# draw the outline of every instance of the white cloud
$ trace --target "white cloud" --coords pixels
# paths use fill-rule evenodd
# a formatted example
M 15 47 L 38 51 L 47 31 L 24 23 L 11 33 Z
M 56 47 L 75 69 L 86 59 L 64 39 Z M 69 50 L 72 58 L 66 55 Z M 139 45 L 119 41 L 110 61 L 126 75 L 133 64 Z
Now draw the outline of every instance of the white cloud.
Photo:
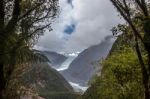
M 53 26 L 54 31 L 48 34 L 47 34 L 43 37 L 42 38 L 39 44 L 40 45 L 48 47 L 50 50 L 59 51 L 75 52 L 80 51 L 92 45 L 94 45 L 101 42 L 106 36 L 111 34 L 111 33 L 110 29 L 114 26 L 120 22 L 120 20 L 118 16 L 116 11 L 112 5 L 109 0 L 73 0 L 72 5 L 73 3 L 73 10 L 72 7 L 68 4 L 67 4 L 66 0 L 60 0 L 60 8 L 62 9 L 59 18 L 58 18 Z M 74 32 L 71 36 L 67 36 L 68 40 L 66 41 L 64 38 L 65 34 L 63 32 L 65 26 L 73 22 L 71 21 L 75 21 L 77 24 L 76 29 Z
M 94 45 L 101 42 L 106 36 L 111 34 L 111 33 L 110 29 L 114 26 L 119 23 L 119 17 L 118 17 L 116 12 L 109 0 L 74 0 L 73 2 L 74 8 L 73 13 L 74 11 L 73 16 L 74 18 L 77 22 L 78 23 L 77 26 L 75 33 L 74 32 L 67 43 L 67 49 L 71 51 L 81 50 L 88 47 L 92 45 Z
M 66 41 L 64 38 L 65 34 L 64 36 L 63 31 L 65 27 L 65 26 L 72 22 L 72 10 L 71 6 L 67 4 L 66 0 L 60 0 L 59 2 L 60 8 L 60 12 L 58 18 L 56 18 L 52 25 L 53 31 L 49 32 L 47 32 L 49 31 L 45 32 L 44 36 L 41 37 L 37 45 L 40 46 L 45 47 L 43 48 L 47 48 L 52 51 L 61 51 L 64 47 L 64 45 Z

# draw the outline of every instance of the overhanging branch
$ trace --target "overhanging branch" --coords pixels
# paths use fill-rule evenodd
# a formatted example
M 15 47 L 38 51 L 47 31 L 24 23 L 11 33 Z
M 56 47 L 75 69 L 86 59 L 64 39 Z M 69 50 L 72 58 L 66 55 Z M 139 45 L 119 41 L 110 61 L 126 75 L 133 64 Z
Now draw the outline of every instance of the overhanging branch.
M 2 0 L 0 0 L 0 33 L 3 28 L 4 26 L 4 15 L 5 17 L 4 8 L 4 1 Z
M 11 34 L 15 27 L 18 21 L 18 17 L 20 16 L 20 10 L 21 12 L 20 5 L 21 0 L 15 0 L 14 3 L 14 7 L 12 17 L 8 23 L 5 29 L 7 31 L 4 31 L 8 34 Z

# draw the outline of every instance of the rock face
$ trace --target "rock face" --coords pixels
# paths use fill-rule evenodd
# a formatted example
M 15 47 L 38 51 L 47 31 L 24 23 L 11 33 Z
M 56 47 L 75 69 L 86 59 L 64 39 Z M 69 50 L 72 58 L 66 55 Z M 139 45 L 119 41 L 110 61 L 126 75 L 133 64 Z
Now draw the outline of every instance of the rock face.
M 59 67 L 67 58 L 67 57 L 61 54 L 59 54 L 55 52 L 47 51 L 41 51 L 41 53 L 43 53 L 50 61 L 51 66 L 56 69 L 56 68 L 60 68 Z
M 55 70 L 51 68 L 48 64 L 44 63 L 39 63 L 41 64 L 34 64 L 33 67 L 32 65 L 30 70 L 23 75 L 21 80 L 23 85 L 25 85 L 27 87 L 34 89 L 39 95 L 40 96 L 45 98 L 46 99 L 52 99 L 50 98 L 53 97 L 57 97 L 59 98 L 52 98 L 53 99 L 60 99 L 59 97 L 63 97 L 61 98 L 66 99 L 66 94 L 71 96 L 70 97 L 69 99 L 75 99 L 72 97 L 76 97 L 76 96 L 73 91 L 73 89 L 68 82 L 64 79 L 62 75 L 60 74 Z
M 67 80 L 72 82 L 79 83 L 81 85 L 86 86 L 88 82 L 92 77 L 100 68 L 99 63 L 100 65 L 99 61 L 100 62 L 99 60 L 106 57 L 109 52 L 109 51 L 111 48 L 113 43 L 112 38 L 113 37 L 110 36 L 106 37 L 104 41 L 103 40 L 100 44 L 93 46 L 92 46 L 86 49 L 78 55 L 78 56 L 70 65 L 68 69 L 62 72 L 62 74 Z

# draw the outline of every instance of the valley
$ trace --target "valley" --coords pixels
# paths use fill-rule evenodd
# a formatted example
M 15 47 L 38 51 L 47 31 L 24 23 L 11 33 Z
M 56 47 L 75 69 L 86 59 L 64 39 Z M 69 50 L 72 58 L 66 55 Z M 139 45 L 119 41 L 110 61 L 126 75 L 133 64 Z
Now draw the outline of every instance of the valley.
M 105 58 L 108 54 L 114 41 L 114 37 L 113 39 L 112 36 L 107 36 L 100 44 L 92 46 L 86 49 L 82 52 L 77 55 L 71 54 L 59 54 L 55 52 L 53 52 L 41 50 L 41 54 L 42 53 L 48 58 L 50 62 L 48 62 L 49 66 L 59 72 L 67 81 L 73 88 L 75 92 L 82 93 L 82 94 L 86 91 L 89 86 L 89 82 L 92 78 L 94 76 L 98 73 L 100 72 L 101 68 L 100 64 L 100 60 Z

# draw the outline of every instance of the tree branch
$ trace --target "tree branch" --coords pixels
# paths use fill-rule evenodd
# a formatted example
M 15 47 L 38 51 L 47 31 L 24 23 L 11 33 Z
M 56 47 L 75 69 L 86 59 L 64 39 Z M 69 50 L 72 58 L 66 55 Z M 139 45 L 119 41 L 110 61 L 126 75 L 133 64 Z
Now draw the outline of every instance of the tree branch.
M 6 30 L 6 33 L 10 34 L 14 29 L 17 23 L 19 15 L 20 15 L 20 9 L 21 11 L 20 6 L 20 4 L 21 0 L 15 0 L 14 3 L 14 7 L 12 17 L 10 21 L 8 23 L 5 30 Z
M 33 25 L 35 23 L 45 19 L 49 17 L 49 12 L 50 14 L 51 10 L 47 10 L 49 11 L 45 14 L 47 15 L 42 16 L 44 17 L 37 18 L 34 20 L 32 21 L 34 22 L 32 22 L 28 25 L 29 27 Z M 54 17 L 52 16 L 54 15 L 50 16 L 50 17 Z
M 5 17 L 4 8 L 4 1 L 2 0 L 0 0 L 0 35 L 2 30 L 3 30 L 4 26 L 4 15 Z
M 29 34 L 29 35 L 22 36 L 22 35 L 20 36 L 21 38 L 17 40 L 18 43 L 17 44 L 19 43 L 19 44 L 25 40 L 26 40 L 32 37 L 33 35 L 36 35 L 37 32 L 41 30 L 42 30 L 48 27 L 51 25 L 51 23 L 48 24 L 40 28 L 37 29 L 32 32 L 32 33 Z M 20 42 L 20 43 L 19 42 Z
M 149 16 L 148 9 L 147 9 L 145 0 L 140 0 L 142 1 L 139 0 L 135 0 L 135 1 L 138 5 L 142 11 L 145 16 L 148 17 Z
M 18 20 L 20 20 L 27 16 L 28 15 L 37 8 L 41 6 L 44 2 L 43 2 L 39 4 L 38 4 L 32 8 L 28 10 L 28 11 L 18 18 Z
M 134 32 L 136 36 L 137 34 L 137 37 L 142 41 L 140 42 L 144 43 L 143 40 L 143 39 L 133 24 L 131 20 L 132 19 L 128 17 L 130 16 L 126 16 L 124 13 L 123 9 L 121 9 L 119 5 L 118 6 L 117 1 L 113 0 L 110 0 L 117 9 L 119 12 L 128 23 L 131 27 L 133 31 L 133 34 Z
M 29 35 L 26 37 L 32 37 L 32 35 L 33 35 L 39 31 L 44 29 L 50 26 L 52 24 L 50 23 L 42 27 L 35 30 Z

